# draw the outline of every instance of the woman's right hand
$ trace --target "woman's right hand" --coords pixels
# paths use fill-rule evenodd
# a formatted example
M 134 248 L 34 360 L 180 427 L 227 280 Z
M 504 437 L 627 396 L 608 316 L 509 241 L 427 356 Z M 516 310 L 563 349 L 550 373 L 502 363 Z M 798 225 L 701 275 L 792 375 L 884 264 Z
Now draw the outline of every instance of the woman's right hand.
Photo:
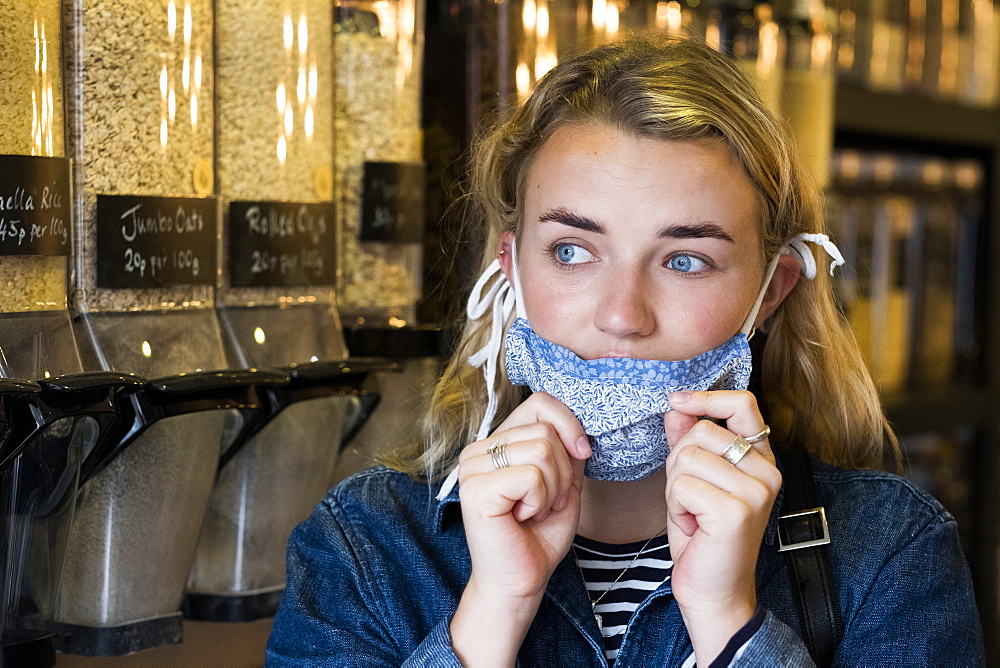
M 451 624 L 453 649 L 465 665 L 513 665 L 517 652 L 537 609 L 551 574 L 570 549 L 579 520 L 584 463 L 592 451 L 579 421 L 565 405 L 546 393 L 535 393 L 516 408 L 489 438 L 472 443 L 463 450 L 459 459 L 459 490 L 463 519 L 473 570 Z M 488 448 L 498 442 L 506 444 L 505 454 L 510 466 L 497 469 Z

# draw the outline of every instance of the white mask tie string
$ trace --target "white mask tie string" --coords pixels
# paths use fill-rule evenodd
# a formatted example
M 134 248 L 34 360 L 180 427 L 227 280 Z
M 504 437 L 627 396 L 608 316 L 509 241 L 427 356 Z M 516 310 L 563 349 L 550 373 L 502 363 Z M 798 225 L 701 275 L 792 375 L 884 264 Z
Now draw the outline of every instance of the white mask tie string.
M 814 233 L 803 233 L 792 238 L 783 245 L 779 252 L 783 254 L 791 255 L 797 259 L 805 277 L 811 279 L 815 278 L 816 272 L 816 261 L 807 243 L 808 242 L 821 246 L 832 259 L 829 271 L 832 277 L 835 268 L 845 264 L 845 260 L 840 250 L 830 239 L 826 234 Z
M 830 267 L 830 276 L 835 268 L 846 263 L 839 249 L 826 234 L 814 233 L 802 233 L 791 238 L 781 246 L 778 253 L 769 263 L 762 283 L 762 287 L 752 308 L 740 331 L 749 337 L 767 289 L 776 270 L 781 255 L 790 255 L 796 259 L 801 269 L 803 276 L 809 279 L 814 279 L 816 275 L 817 264 L 808 242 L 821 246 L 832 259 Z
M 467 361 L 471 366 L 482 369 L 487 392 L 487 405 L 485 413 L 477 431 L 476 440 L 483 440 L 488 436 L 498 408 L 498 397 L 496 385 L 497 371 L 506 322 L 516 307 L 520 318 L 523 310 L 517 297 L 518 290 L 510 283 L 502 272 L 499 259 L 495 259 L 482 274 L 472 289 L 467 304 L 467 317 L 471 320 L 477 320 L 491 310 L 490 334 L 485 346 L 469 357 Z M 458 471 L 457 465 L 445 479 L 436 497 L 440 501 L 450 493 L 457 481 Z M 517 283 L 516 252 L 512 243 L 512 262 Z M 496 276 L 496 280 L 483 295 L 485 284 Z

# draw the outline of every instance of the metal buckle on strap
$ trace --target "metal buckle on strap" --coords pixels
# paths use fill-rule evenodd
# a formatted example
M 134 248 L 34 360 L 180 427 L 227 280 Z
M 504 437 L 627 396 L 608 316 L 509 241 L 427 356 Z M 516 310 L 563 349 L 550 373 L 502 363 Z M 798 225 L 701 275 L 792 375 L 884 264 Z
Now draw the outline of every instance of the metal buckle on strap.
M 828 525 L 826 520 L 824 507 L 818 507 L 780 516 L 778 535 L 779 547 L 778 552 L 783 552 L 828 544 L 831 542 Z M 807 516 L 817 516 L 822 530 L 822 536 L 819 538 L 797 542 L 793 542 L 786 544 L 783 539 L 781 528 L 781 523 L 784 521 Z

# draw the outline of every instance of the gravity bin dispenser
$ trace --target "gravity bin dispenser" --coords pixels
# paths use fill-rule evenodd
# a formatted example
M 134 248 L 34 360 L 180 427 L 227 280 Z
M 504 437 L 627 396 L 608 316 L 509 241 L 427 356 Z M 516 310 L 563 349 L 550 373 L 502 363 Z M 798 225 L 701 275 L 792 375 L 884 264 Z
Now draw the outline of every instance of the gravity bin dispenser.
M 333 13 L 327 0 L 306 0 L 295 4 L 258 2 L 250 12 L 240 0 L 216 0 L 217 188 L 223 211 L 222 266 L 216 306 L 230 368 L 276 368 L 290 378 L 276 395 L 276 410 L 252 437 L 241 441 L 223 456 L 188 581 L 183 611 L 189 619 L 237 622 L 273 616 L 285 586 L 285 550 L 289 534 L 329 489 L 345 432 L 356 424 L 375 396 L 360 390 L 370 365 L 348 360 L 335 299 L 337 248 L 332 176 L 334 133 L 332 113 Z
M 53 627 L 54 615 L 79 483 L 86 472 L 100 467 L 119 420 L 120 390 L 141 385 L 141 379 L 115 373 L 94 373 L 65 376 L 39 382 L 0 380 L 0 526 L 0 561 L 3 565 L 3 577 L 0 581 L 0 666 L 51 666 L 56 662 Z
M 67 144 L 73 161 L 76 269 L 71 302 L 77 314 L 74 326 L 83 369 L 136 373 L 150 380 L 131 396 L 136 416 L 131 429 L 120 435 L 115 456 L 83 486 L 69 540 L 65 582 L 56 615 L 58 650 L 75 654 L 112 656 L 181 641 L 181 601 L 221 453 L 244 434 L 266 404 L 260 389 L 288 376 L 225 371 L 226 358 L 214 305 L 219 228 L 218 201 L 215 197 L 214 1 L 109 4 L 106 0 L 71 0 L 65 3 Z
M 114 656 L 181 641 L 181 599 L 220 456 L 254 429 L 270 412 L 276 390 L 289 381 L 287 375 L 270 372 L 236 371 L 177 374 L 120 389 L 119 420 L 114 435 L 102 441 L 103 447 L 92 467 L 85 462 L 75 518 L 69 536 L 63 584 L 56 615 L 56 646 L 62 652 L 92 656 Z
M 366 389 L 365 379 L 371 371 L 388 371 L 398 367 L 383 360 L 346 359 L 346 349 L 330 290 L 300 288 L 297 296 L 278 303 L 268 303 L 266 289 L 231 288 L 220 295 L 219 314 L 231 366 L 277 370 L 290 380 L 276 391 L 274 409 L 249 438 L 238 441 L 223 457 L 208 506 L 185 596 L 184 615 L 190 619 L 235 622 L 274 616 L 285 585 L 285 548 L 292 529 L 309 515 L 334 482 L 336 466 L 343 446 L 376 406 L 379 394 Z M 252 292 L 257 292 L 252 306 L 245 299 Z M 222 307 L 222 299 L 240 304 Z M 287 296 L 290 288 L 279 289 Z

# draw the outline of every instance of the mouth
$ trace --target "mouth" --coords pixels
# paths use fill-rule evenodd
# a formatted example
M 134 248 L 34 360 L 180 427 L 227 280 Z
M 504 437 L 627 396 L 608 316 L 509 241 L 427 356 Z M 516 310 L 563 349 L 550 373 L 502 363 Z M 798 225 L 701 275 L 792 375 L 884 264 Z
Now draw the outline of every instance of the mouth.
M 585 359 L 589 361 L 593 360 L 614 358 L 629 359 L 643 359 L 642 357 L 630 353 L 610 351 L 598 354 L 593 356 L 589 356 Z

